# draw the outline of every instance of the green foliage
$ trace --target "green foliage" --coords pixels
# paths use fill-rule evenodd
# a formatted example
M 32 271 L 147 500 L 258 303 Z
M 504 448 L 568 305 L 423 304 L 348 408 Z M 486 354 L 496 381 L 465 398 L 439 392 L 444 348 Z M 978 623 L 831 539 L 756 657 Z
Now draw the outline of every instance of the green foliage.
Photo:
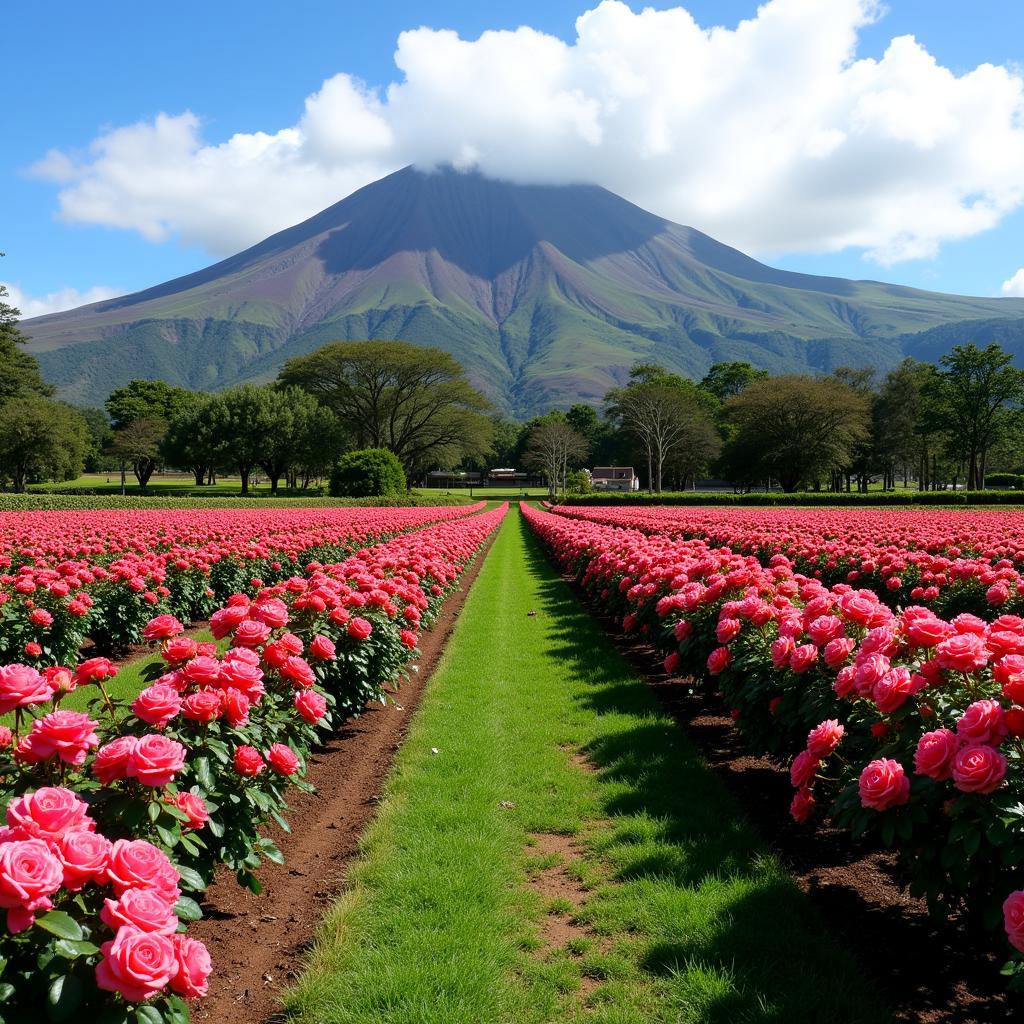
M 147 419 L 168 422 L 194 398 L 186 389 L 168 384 L 161 380 L 132 380 L 127 385 L 114 389 L 104 404 L 116 428 L 121 428 L 136 420 Z
M 754 368 L 749 362 L 741 361 L 714 363 L 700 383 L 701 388 L 713 395 L 722 402 L 739 394 L 758 381 L 766 379 L 769 375 L 767 370 Z
M 986 489 L 1004 490 L 1021 490 L 1024 486 L 1024 475 L 1011 473 L 990 473 L 986 475 L 985 484 Z
M 764 492 L 736 493 L 700 491 L 666 492 L 654 495 L 634 492 L 605 492 L 565 498 L 562 503 L 569 505 L 601 506 L 630 505 L 721 506 L 949 506 L 1016 505 L 1024 504 L 1020 491 L 904 491 L 839 492 Z
M 0 406 L 0 481 L 8 481 L 15 491 L 25 491 L 26 482 L 53 479 L 73 479 L 81 472 L 88 443 L 88 432 L 85 420 L 75 411 L 62 403 L 38 397 L 32 398 L 14 398 Z
M 20 348 L 28 339 L 19 328 L 20 311 L 3 300 L 10 296 L 7 289 L 0 284 L 0 404 L 13 398 L 51 395 L 54 389 L 43 381 L 37 360 Z
M 585 471 L 581 469 L 569 471 L 566 477 L 566 489 L 568 494 L 587 494 L 591 493 L 593 489 L 590 477 Z
M 358 450 L 347 453 L 340 458 L 332 470 L 329 485 L 329 495 L 354 498 L 384 496 L 403 493 L 406 486 L 405 476 L 401 463 L 391 450 L 377 448 Z

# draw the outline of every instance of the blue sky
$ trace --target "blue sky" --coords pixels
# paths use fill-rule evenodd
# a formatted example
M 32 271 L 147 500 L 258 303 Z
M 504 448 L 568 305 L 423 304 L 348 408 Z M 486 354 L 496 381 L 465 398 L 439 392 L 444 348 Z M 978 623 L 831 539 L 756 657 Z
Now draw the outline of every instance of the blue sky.
M 90 215 L 79 191 L 74 223 L 59 219 L 61 183 L 27 171 L 53 149 L 88 164 L 91 141 L 113 129 L 191 110 L 200 120 L 203 144 L 217 145 L 237 133 L 276 132 L 299 123 L 306 98 L 341 71 L 376 89 L 403 79 L 393 60 L 399 32 L 421 26 L 455 30 L 464 39 L 476 39 L 482 31 L 526 25 L 571 44 L 576 40 L 575 19 L 594 3 L 553 0 L 485 4 L 437 0 L 429 5 L 378 0 L 374 4 L 219 0 L 215 3 L 180 2 L 173 7 L 110 1 L 97 5 L 63 2 L 9 5 L 0 18 L 5 44 L 3 84 L 6 127 L 0 158 L 0 248 L 8 254 L 0 266 L 0 279 L 14 283 L 28 296 L 101 286 L 128 292 L 198 268 L 225 254 L 200 231 L 177 227 L 178 208 L 160 214 L 169 227 L 162 240 L 147 240 L 136 225 L 118 226 L 116 185 L 105 179 L 106 212 Z M 809 272 L 874 278 L 963 293 L 992 294 L 1024 264 L 1024 208 L 1010 200 L 994 227 L 948 241 L 940 230 L 936 256 L 877 262 L 864 253 L 891 241 L 849 245 L 838 252 L 815 251 L 814 231 L 794 231 L 793 251 L 787 251 L 785 225 L 773 224 L 758 255 L 775 265 Z M 856 58 L 881 58 L 894 37 L 911 34 L 940 65 L 959 76 L 986 62 L 1016 70 L 1024 61 L 1024 4 L 1016 0 L 891 0 L 881 18 L 857 30 Z M 746 0 L 687 0 L 683 5 L 702 27 L 735 27 L 740 19 L 755 17 L 757 5 Z M 265 187 L 268 205 L 277 202 L 278 186 L 272 181 Z M 724 241 L 748 242 L 744 230 L 734 229 Z M 846 224 L 829 237 L 833 239 L 852 237 Z M 134 167 L 140 176 L 154 171 L 144 160 Z M 636 195 L 655 195 L 652 185 L 640 184 Z M 655 211 L 670 217 L 680 206 L 674 206 Z M 811 32 L 805 45 L 817 45 Z M 1003 160 L 998 148 L 990 159 Z M 971 144 L 983 148 L 984 136 Z

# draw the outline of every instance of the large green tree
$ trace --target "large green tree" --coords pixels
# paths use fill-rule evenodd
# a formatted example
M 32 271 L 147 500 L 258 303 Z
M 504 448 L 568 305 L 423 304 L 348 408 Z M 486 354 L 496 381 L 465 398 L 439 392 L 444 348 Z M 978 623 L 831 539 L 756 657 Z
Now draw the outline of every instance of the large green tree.
M 67 405 L 38 396 L 9 399 L 0 408 L 0 478 L 5 479 L 17 493 L 24 491 L 27 483 L 36 480 L 72 480 L 81 473 L 83 461 L 89 440 L 87 427 L 83 418 Z
M 700 386 L 722 402 L 740 393 L 752 384 L 769 377 L 769 371 L 752 367 L 749 362 L 740 361 L 714 363 L 700 382 Z
M 288 360 L 280 372 L 281 383 L 303 388 L 333 412 L 357 448 L 388 448 L 398 456 L 410 480 L 430 467 L 451 468 L 469 458 L 485 455 L 491 448 L 493 432 L 486 399 L 472 387 L 457 360 L 437 348 L 416 346 L 400 341 L 333 342 L 306 356 Z
M 778 479 L 784 491 L 789 492 L 849 465 L 868 435 L 870 419 L 869 404 L 864 396 L 833 377 L 820 379 L 802 375 L 784 375 L 755 383 L 726 402 L 726 412 L 736 431 L 723 452 L 723 467 L 731 478 L 739 482 Z
M 20 310 L 4 300 L 10 297 L 7 289 L 0 284 L 0 404 L 14 398 L 52 395 L 54 389 L 43 381 L 38 362 L 21 348 L 28 339 L 19 328 Z

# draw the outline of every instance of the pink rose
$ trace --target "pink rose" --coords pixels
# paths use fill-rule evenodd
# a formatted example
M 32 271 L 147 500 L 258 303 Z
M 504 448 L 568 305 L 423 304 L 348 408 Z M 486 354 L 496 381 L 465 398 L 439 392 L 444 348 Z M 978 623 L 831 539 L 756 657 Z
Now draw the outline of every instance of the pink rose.
M 997 789 L 1005 777 L 1007 770 L 1007 760 L 995 747 L 984 745 L 960 747 L 953 759 L 952 766 L 952 777 L 956 788 L 964 792 L 988 794 Z
M 812 643 L 797 646 L 790 655 L 789 666 L 792 671 L 799 674 L 807 671 L 818 661 L 818 648 Z
M 229 725 L 236 729 L 247 723 L 251 705 L 249 699 L 237 689 L 231 688 L 220 692 L 220 697 L 222 712 Z
M 171 937 L 175 932 L 179 923 L 172 904 L 156 890 L 135 888 L 126 890 L 117 900 L 105 899 L 103 907 L 100 912 L 100 920 L 116 932 L 121 926 L 130 926 L 144 932 L 158 933 Z
M 168 801 L 180 811 L 187 815 L 188 821 L 183 827 L 193 830 L 201 830 L 209 819 L 209 813 L 206 805 L 202 798 L 192 792 L 181 792 Z
M 299 714 L 306 722 L 317 723 L 327 712 L 327 701 L 323 695 L 312 689 L 307 689 L 295 693 L 294 704 Z
M 809 788 L 812 784 L 820 765 L 820 759 L 812 754 L 805 750 L 798 754 L 791 765 L 790 776 L 792 785 L 797 788 Z
M 936 648 L 936 659 L 941 668 L 950 671 L 969 673 L 976 671 L 986 666 L 990 655 L 983 638 L 973 631 L 955 635 L 941 642 Z M 958 621 L 963 617 L 959 616 Z
M 790 813 L 793 819 L 799 823 L 803 823 L 807 821 L 812 814 L 815 804 L 815 800 L 812 791 L 807 788 L 800 788 L 794 795 L 790 807 Z
M 121 839 L 114 842 L 110 854 L 108 875 L 118 897 L 131 888 L 154 889 L 173 905 L 180 898 L 179 875 L 164 852 L 145 840 L 129 840 Z
M 53 616 L 46 610 L 42 608 L 36 608 L 30 613 L 29 620 L 32 625 L 42 628 L 46 628 L 53 624 Z
M 268 750 L 266 760 L 278 774 L 289 776 L 296 773 L 301 765 L 299 757 L 287 745 L 280 743 L 275 743 Z
M 248 745 L 241 745 L 235 751 L 233 761 L 235 771 L 242 777 L 254 777 L 264 770 L 265 766 L 262 756 L 256 749 Z
M 212 962 L 208 951 L 204 944 L 183 934 L 176 934 L 172 939 L 178 969 L 170 984 L 173 991 L 187 998 L 201 998 L 206 996 L 208 989 L 207 980 L 212 971 Z
M 970 704 L 957 723 L 957 736 L 963 744 L 999 744 L 1007 734 L 1002 707 L 996 700 L 982 699 Z
M 28 911 L 47 910 L 52 906 L 49 897 L 62 886 L 64 872 L 62 863 L 45 842 L 39 839 L 11 840 L 0 845 L 0 907 L 10 910 Z M 18 931 L 32 924 L 32 918 L 23 914 L 15 917 Z
M 807 751 L 813 758 L 820 759 L 831 755 L 838 746 L 844 734 L 844 726 L 834 719 L 830 719 L 822 722 L 809 732 L 807 742 Z
M 212 686 L 217 683 L 221 669 L 220 662 L 215 658 L 209 656 L 199 655 L 184 664 L 181 670 L 184 677 L 191 683 L 197 686 L 204 687 Z
M 250 608 L 250 617 L 272 628 L 280 628 L 287 624 L 289 618 L 287 605 L 278 598 L 269 598 L 259 601 Z
M 886 674 L 876 681 L 871 691 L 872 699 L 882 714 L 890 714 L 899 709 L 914 692 L 914 684 L 910 670 L 903 666 L 899 666 L 889 670 Z
M 232 645 L 251 648 L 260 646 L 268 640 L 271 634 L 271 627 L 262 622 L 248 619 L 239 624 L 235 630 L 232 639 Z
M 180 621 L 171 614 L 163 614 L 150 619 L 143 631 L 143 636 L 147 641 L 164 640 L 178 635 L 184 632 L 184 627 Z
M 282 676 L 290 681 L 298 688 L 306 688 L 314 685 L 316 678 L 310 666 L 301 656 L 289 656 L 279 670 Z
M 354 617 L 349 622 L 347 628 L 348 635 L 352 638 L 361 641 L 366 639 L 372 634 L 372 626 L 370 622 L 364 618 L 360 617 Z
M 807 632 L 810 640 L 819 647 L 825 646 L 832 641 L 844 637 L 845 628 L 841 619 L 833 615 L 823 615 L 816 618 L 808 625 Z
M 77 830 L 64 833 L 57 842 L 55 849 L 56 854 L 63 864 L 63 886 L 70 891 L 77 891 L 90 881 L 102 884 L 106 882 L 109 857 L 112 844 L 107 838 L 94 832 Z
M 223 688 L 233 688 L 241 692 L 252 702 L 258 702 L 265 692 L 263 681 L 263 672 L 258 663 L 254 665 L 248 662 L 235 659 L 226 659 L 222 664 L 218 685 Z M 248 649 L 240 648 L 244 650 L 249 654 Z
M 93 772 L 97 778 L 103 785 L 107 785 L 116 780 L 126 777 L 129 761 L 138 741 L 136 737 L 130 736 L 121 736 L 100 748 L 97 753 L 92 765 Z
M 133 926 L 122 926 L 117 932 L 114 939 L 103 944 L 101 948 L 103 956 L 95 971 L 97 986 L 103 990 L 118 993 L 128 1002 L 142 1002 L 163 991 L 179 971 L 172 941 L 167 936 L 154 932 L 145 932 Z
M 78 665 L 75 672 L 76 682 L 80 685 L 86 685 L 92 683 L 97 683 L 116 676 L 118 669 L 110 660 L 104 657 L 97 657 L 84 661 Z
M 52 844 L 57 842 L 63 835 L 78 831 L 94 831 L 95 824 L 88 814 L 88 806 L 71 791 L 60 787 L 42 787 L 33 792 L 25 794 L 11 801 L 7 808 L 6 819 L 14 837 L 18 839 L 37 838 Z
M 707 668 L 710 674 L 715 675 L 720 674 L 726 670 L 732 662 L 732 654 L 728 647 L 721 646 L 712 650 L 707 660 Z
M 215 611 L 210 620 L 210 628 L 214 637 L 219 640 L 227 636 L 235 630 L 248 616 L 248 605 L 235 604 Z
M 172 781 L 177 773 L 184 768 L 186 749 L 183 745 L 160 734 L 150 734 L 139 738 L 128 759 L 126 776 L 137 778 L 141 784 L 151 787 L 161 787 Z
M 222 708 L 220 695 L 217 691 L 207 690 L 200 690 L 186 697 L 182 705 L 182 714 L 187 719 L 205 724 L 213 721 L 220 717 Z
M 88 750 L 98 745 L 98 737 L 94 730 L 99 726 L 84 713 L 62 710 L 58 710 L 34 721 L 29 734 L 23 738 L 17 749 L 17 758 L 28 763 L 37 763 L 48 759 L 56 754 L 63 762 L 77 766 L 83 765 Z
M 773 666 L 777 669 L 784 669 L 788 667 L 790 658 L 796 647 L 796 645 L 792 637 L 783 635 L 777 638 L 771 645 L 771 655 Z
M 327 637 L 321 634 L 315 636 L 310 645 L 310 654 L 317 659 L 327 661 L 336 659 L 336 649 L 334 643 Z
M 941 729 L 923 734 L 918 742 L 914 757 L 915 773 L 940 781 L 948 780 L 952 773 L 952 762 L 959 745 L 956 735 L 949 729 Z
M 681 661 L 680 655 L 677 651 L 673 651 L 666 656 L 663 661 L 663 667 L 665 672 L 670 675 L 675 675 L 678 671 L 680 667 Z
M 1015 891 L 1008 896 L 1003 905 L 1004 925 L 1008 939 L 1011 945 L 1019 951 L 1024 952 L 1024 891 Z
M 829 668 L 836 670 L 843 666 L 855 647 L 855 641 L 851 638 L 844 636 L 833 639 L 826 644 L 823 651 L 823 659 Z
M 182 698 L 174 687 L 164 684 L 156 683 L 141 691 L 132 704 L 133 713 L 141 720 L 161 730 L 180 712 L 182 705 Z
M 175 663 L 189 661 L 197 655 L 197 642 L 193 639 L 184 635 L 166 640 L 161 647 L 161 654 L 164 660 L 170 663 Z
M 417 635 L 414 631 L 407 629 L 402 629 L 399 634 L 401 643 L 409 650 L 413 650 L 416 648 L 418 641 Z
M 719 643 L 723 645 L 727 644 L 739 634 L 742 628 L 742 622 L 736 618 L 724 617 L 719 620 L 716 627 L 716 636 Z
M 910 783 L 901 764 L 893 759 L 883 758 L 870 762 L 861 773 L 859 781 L 859 790 L 862 806 L 880 811 L 906 803 L 909 799 Z
M 50 701 L 52 697 L 52 692 L 44 676 L 32 667 L 21 664 L 0 665 L 0 715 L 7 714 L 17 708 Z

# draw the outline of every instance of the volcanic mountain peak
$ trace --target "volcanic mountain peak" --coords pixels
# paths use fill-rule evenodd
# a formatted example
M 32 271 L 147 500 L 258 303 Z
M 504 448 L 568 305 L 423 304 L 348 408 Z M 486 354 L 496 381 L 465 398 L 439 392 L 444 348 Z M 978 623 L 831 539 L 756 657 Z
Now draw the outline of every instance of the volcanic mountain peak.
M 161 377 L 190 387 L 215 388 L 242 380 L 270 378 L 283 360 L 338 338 L 398 338 L 451 350 L 500 408 L 522 415 L 578 400 L 596 401 L 640 358 L 698 376 L 715 360 L 741 358 L 775 371 L 822 369 L 844 362 L 890 364 L 912 347 L 912 334 L 958 321 L 1024 318 L 1024 300 L 959 298 L 877 283 L 790 273 L 772 269 L 698 231 L 658 217 L 595 185 L 517 185 L 451 169 L 428 172 L 405 168 L 365 187 L 307 220 L 205 270 L 124 297 L 24 322 L 31 347 L 64 397 L 81 402 L 101 401 L 110 388 L 134 376 Z

